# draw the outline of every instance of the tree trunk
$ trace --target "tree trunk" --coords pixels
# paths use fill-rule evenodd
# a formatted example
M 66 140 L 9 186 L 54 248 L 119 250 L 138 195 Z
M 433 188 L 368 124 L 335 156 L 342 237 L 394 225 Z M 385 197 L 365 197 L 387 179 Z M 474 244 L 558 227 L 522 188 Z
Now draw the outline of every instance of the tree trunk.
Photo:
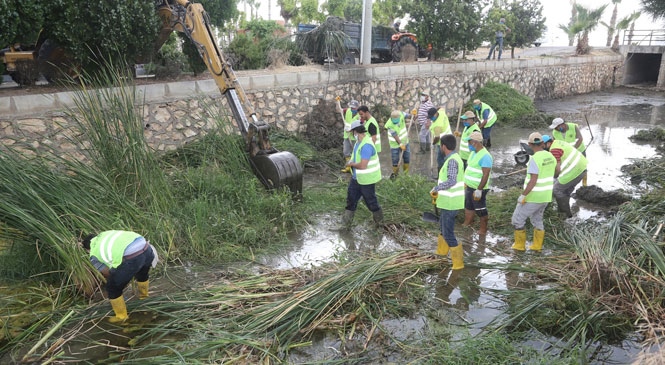
M 613 51 L 618 52 L 619 50 L 619 34 L 617 33 L 614 38 L 614 41 L 611 48 Z
M 606 46 L 609 47 L 611 43 L 613 34 L 616 30 L 615 31 L 617 17 L 617 13 L 618 9 L 617 8 L 617 4 L 615 4 L 610 22 L 608 30 L 608 34 L 607 39 Z

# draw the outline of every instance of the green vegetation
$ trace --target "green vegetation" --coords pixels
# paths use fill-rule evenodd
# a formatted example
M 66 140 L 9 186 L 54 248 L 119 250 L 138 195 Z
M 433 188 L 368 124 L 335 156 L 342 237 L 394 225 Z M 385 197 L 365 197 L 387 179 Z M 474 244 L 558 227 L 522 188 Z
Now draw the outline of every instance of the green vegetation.
M 509 125 L 526 128 L 542 128 L 549 124 L 550 116 L 538 112 L 536 109 L 532 99 L 525 95 L 520 93 L 508 85 L 503 83 L 491 82 L 488 82 L 471 96 L 469 103 L 465 106 L 465 110 L 471 110 L 473 99 L 479 99 L 483 102 L 491 106 L 499 118 L 499 123 Z

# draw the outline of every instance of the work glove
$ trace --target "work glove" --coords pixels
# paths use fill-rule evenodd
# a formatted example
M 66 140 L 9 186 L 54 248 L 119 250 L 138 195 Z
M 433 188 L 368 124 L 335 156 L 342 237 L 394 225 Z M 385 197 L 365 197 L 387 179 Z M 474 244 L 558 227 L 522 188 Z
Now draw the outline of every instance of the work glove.
M 477 201 L 479 201 L 481 199 L 482 195 L 482 190 L 478 189 L 476 189 L 473 194 L 473 199 Z
M 525 204 L 526 202 L 526 196 L 524 195 L 520 195 L 517 200 L 517 203 L 520 204 Z
M 436 201 L 438 197 L 438 191 L 432 190 L 431 192 L 430 190 L 430 195 L 432 198 L 432 204 L 436 204 Z
M 456 131 L 453 133 L 455 137 L 460 137 L 461 135 L 462 134 L 458 131 Z
M 417 109 L 412 109 L 411 114 L 415 116 L 416 114 L 417 116 Z
M 406 149 L 406 145 L 404 144 L 400 144 L 400 149 L 403 151 L 407 150 Z

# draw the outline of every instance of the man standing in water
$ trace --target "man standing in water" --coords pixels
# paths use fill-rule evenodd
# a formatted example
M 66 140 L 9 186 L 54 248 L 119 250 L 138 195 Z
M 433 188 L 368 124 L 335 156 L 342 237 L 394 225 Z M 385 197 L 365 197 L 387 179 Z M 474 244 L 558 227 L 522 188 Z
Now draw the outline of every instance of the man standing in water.
M 562 140 L 572 145 L 586 157 L 586 146 L 583 141 L 583 137 L 577 124 L 573 123 L 567 123 L 561 118 L 554 118 L 549 128 L 553 130 L 552 135 L 555 140 Z M 587 174 L 585 174 L 582 180 L 583 186 L 587 186 Z
M 571 145 L 561 140 L 550 140 L 545 143 L 545 149 L 549 151 L 555 158 L 557 162 L 555 172 L 555 178 L 553 189 L 553 194 L 557 204 L 558 211 L 563 214 L 566 218 L 571 218 L 572 214 L 570 206 L 570 198 L 576 186 L 583 178 L 586 175 L 587 161 L 586 157 Z
M 422 92 L 420 98 L 420 103 L 417 114 L 417 119 L 419 126 L 419 141 L 420 143 L 419 154 L 423 154 L 430 151 L 430 144 L 431 136 L 429 128 L 431 124 L 431 121 L 428 115 L 428 110 L 434 107 L 434 106 L 430 99 L 429 94 Z
M 358 119 L 351 124 L 351 130 L 356 140 L 350 161 L 346 164 L 352 169 L 352 175 L 347 190 L 346 208 L 342 220 L 343 228 L 347 228 L 351 225 L 357 206 L 358 202 L 362 197 L 368 209 L 372 212 L 374 222 L 379 226 L 383 220 L 383 213 L 376 196 L 375 188 L 375 184 L 381 180 L 381 171 L 378 154 L 371 138 L 364 127 Z
M 450 252 L 452 263 L 452 270 L 464 269 L 462 244 L 458 242 L 454 233 L 455 218 L 459 210 L 464 208 L 464 174 L 462 168 L 463 164 L 459 154 L 455 152 L 456 146 L 456 139 L 454 135 L 450 134 L 446 134 L 441 137 L 440 142 L 440 148 L 445 157 L 443 165 L 439 172 L 438 179 L 438 184 L 430 192 L 433 198 L 436 198 L 436 205 L 440 212 L 440 233 L 438 237 L 438 241 L 436 253 L 445 257 Z
M 465 195 L 465 213 L 464 226 L 472 226 L 475 215 L 480 216 L 480 228 L 478 232 L 480 236 L 486 235 L 488 227 L 489 216 L 486 204 L 486 198 L 491 181 L 490 176 L 493 164 L 493 159 L 491 155 L 483 145 L 483 135 L 479 132 L 475 130 L 467 139 L 468 145 L 471 152 L 468 162 L 468 166 L 465 170 L 464 181 L 466 186 Z
M 544 230 L 543 216 L 547 205 L 551 203 L 555 169 L 557 162 L 553 155 L 544 149 L 544 144 L 551 139 L 548 135 L 543 136 L 539 133 L 535 132 L 529 135 L 528 141 L 529 147 L 535 152 L 529 161 L 522 192 L 518 199 L 512 218 L 512 224 L 514 228 L 514 243 L 511 248 L 524 252 L 526 243 L 526 220 L 529 219 L 534 228 L 533 235 L 533 243 L 528 249 L 538 251 L 542 249 L 545 231 Z

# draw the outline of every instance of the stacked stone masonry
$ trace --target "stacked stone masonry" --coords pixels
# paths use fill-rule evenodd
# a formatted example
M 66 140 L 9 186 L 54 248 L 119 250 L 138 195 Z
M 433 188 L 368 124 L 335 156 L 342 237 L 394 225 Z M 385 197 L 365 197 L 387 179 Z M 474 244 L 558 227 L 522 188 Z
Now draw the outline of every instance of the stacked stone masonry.
M 239 80 L 258 116 L 276 128 L 296 132 L 304 132 L 309 121 L 317 117 L 314 108 L 321 103 L 333 103 L 337 95 L 346 101 L 350 96 L 371 107 L 380 104 L 408 111 L 415 106 L 419 90 L 429 91 L 435 105 L 445 106 L 451 116 L 478 89 L 489 81 L 505 83 L 536 100 L 557 98 L 611 88 L 621 80 L 620 74 L 624 58 L 619 55 L 558 58 L 519 59 L 481 62 L 451 63 L 420 62 L 405 64 L 376 65 L 334 69 L 323 68 L 298 72 L 254 75 L 238 71 Z M 229 109 L 214 81 L 210 80 L 177 82 L 137 86 L 137 105 L 142 111 L 146 140 L 157 151 L 172 150 L 203 135 L 218 125 L 217 120 L 231 118 Z M 5 146 L 17 144 L 34 148 L 50 145 L 65 153 L 82 156 L 76 143 L 72 141 L 77 92 L 0 97 L 0 121 L 1 143 Z

